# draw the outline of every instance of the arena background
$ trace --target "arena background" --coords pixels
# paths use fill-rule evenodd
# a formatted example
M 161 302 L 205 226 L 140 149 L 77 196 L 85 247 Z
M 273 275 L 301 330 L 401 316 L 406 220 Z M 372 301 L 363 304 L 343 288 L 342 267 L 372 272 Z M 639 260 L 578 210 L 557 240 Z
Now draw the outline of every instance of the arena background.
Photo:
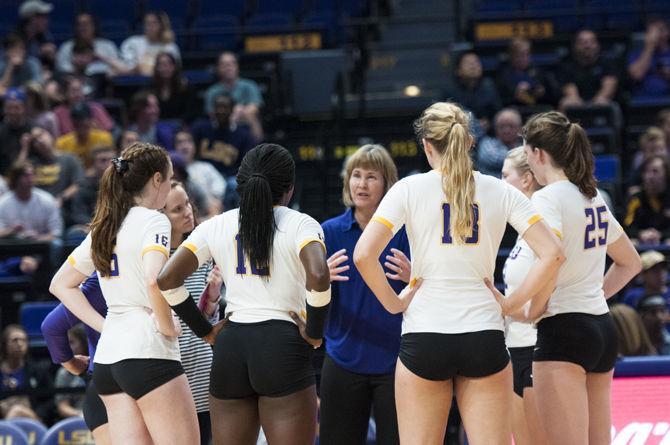
M 532 65 L 558 80 L 562 65 L 570 58 L 575 33 L 586 28 L 594 31 L 600 43 L 600 58 L 616 68 L 617 92 L 609 104 L 586 102 L 565 111 L 586 128 L 591 138 L 600 188 L 608 192 L 619 220 L 624 222 L 630 211 L 629 187 L 641 136 L 651 126 L 664 124 L 656 119 L 660 111 L 670 107 L 670 86 L 665 94 L 636 94 L 636 85 L 627 72 L 629 57 L 644 48 L 647 22 L 653 18 L 670 18 L 670 3 L 666 0 L 273 0 L 112 0 L 53 0 L 48 27 L 56 47 L 73 36 L 74 15 L 84 10 L 97 17 L 100 35 L 119 45 L 129 36 L 142 33 L 142 18 L 148 10 L 167 12 L 180 50 L 183 70 L 197 105 L 190 123 L 178 118 L 166 120 L 168 124 L 182 127 L 208 117 L 204 110 L 204 91 L 217 81 L 216 59 L 223 50 L 238 54 L 240 77 L 257 82 L 264 101 L 259 114 L 265 141 L 280 143 L 292 152 L 299 168 L 293 206 L 321 221 L 342 212 L 340 168 L 345 157 L 364 143 L 381 143 L 390 150 L 402 176 L 428 168 L 419 143 L 413 135 L 412 122 L 432 101 L 448 99 L 459 55 L 472 50 L 480 59 L 484 77 L 496 81 L 508 60 L 507 50 L 511 39 L 520 37 L 532 41 Z M 621 359 L 613 389 L 613 444 L 670 444 L 670 357 L 654 356 Z M 53 375 L 57 367 L 50 363 L 40 331 L 41 319 L 56 304 L 46 288 L 56 266 L 76 244 L 76 238 L 64 237 L 55 258 L 51 244 L 25 238 L 9 237 L 0 239 L 0 260 L 30 255 L 40 259 L 38 268 L 32 273 L 8 273 L 0 278 L 0 318 L 3 328 L 11 323 L 22 323 L 30 337 L 29 355 Z M 130 99 L 136 92 L 153 87 L 151 77 L 125 74 L 107 77 L 96 99 L 114 120 L 112 132 L 116 139 L 131 124 Z M 0 37 L 16 30 L 20 23 L 18 0 L 0 0 Z M 91 438 L 76 425 L 65 427 L 52 444 L 85 444 Z M 501 103 L 515 107 L 524 118 L 559 106 L 561 89 L 555 99 L 539 104 Z M 29 389 L 28 394 L 52 400 L 55 393 L 75 393 L 81 389 L 57 389 L 52 386 Z M 668 252 L 668 244 L 650 245 L 641 241 L 639 250 Z M 459 443 L 456 419 L 447 438 L 448 443 Z M 501 266 L 513 240 L 509 236 L 498 257 Z M 49 60 L 41 59 L 45 68 L 41 82 L 47 87 Z M 660 202 L 666 220 L 670 212 L 663 192 Z M 0 146 L 0 156 L 9 164 L 13 155 Z M 46 427 L 60 420 L 51 408 Z M 670 55 L 666 56 L 665 76 L 670 85 Z M 0 432 L 0 444 L 10 444 L 9 436 Z M 0 399 L 27 392 L 2 392 Z M 624 291 L 613 300 L 624 302 Z M 631 287 L 641 287 L 639 279 Z

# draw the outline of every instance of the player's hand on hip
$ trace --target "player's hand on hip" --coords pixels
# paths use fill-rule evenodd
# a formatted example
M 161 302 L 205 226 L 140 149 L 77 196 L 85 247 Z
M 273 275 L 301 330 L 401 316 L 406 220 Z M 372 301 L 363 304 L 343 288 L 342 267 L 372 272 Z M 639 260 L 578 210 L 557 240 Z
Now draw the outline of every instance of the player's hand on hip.
M 298 327 L 300 334 L 305 341 L 309 344 L 315 349 L 319 348 L 322 343 L 322 339 L 315 339 L 308 336 L 306 332 L 306 323 L 299 315 L 294 312 L 289 312 L 290 317 L 291 317 Z
M 202 338 L 205 342 L 211 345 L 214 345 L 216 338 L 227 322 L 230 315 L 215 324 L 210 332 Z
M 505 297 L 495 286 L 492 281 L 488 278 L 484 278 L 484 283 L 490 291 L 497 302 L 500 306 L 502 310 L 502 314 L 505 316 L 509 315 L 509 311 L 507 299 Z
M 400 313 L 404 312 L 407 309 L 417 292 L 420 288 L 423 282 L 423 278 L 416 278 L 418 279 L 411 280 L 409 284 L 402 290 L 398 296 L 401 304 L 401 309 Z

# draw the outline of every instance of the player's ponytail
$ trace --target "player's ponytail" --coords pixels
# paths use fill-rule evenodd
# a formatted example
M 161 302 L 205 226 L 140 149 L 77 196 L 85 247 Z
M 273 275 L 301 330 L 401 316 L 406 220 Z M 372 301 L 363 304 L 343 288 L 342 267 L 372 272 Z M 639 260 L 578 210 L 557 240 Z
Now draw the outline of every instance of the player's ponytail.
M 597 193 L 597 183 L 593 175 L 594 163 L 593 156 L 589 140 L 583 128 L 576 123 L 572 123 L 561 113 L 553 111 L 535 115 L 531 117 L 523 128 L 522 133 L 526 144 L 533 148 L 541 149 L 548 154 L 553 165 L 563 170 L 568 179 L 579 188 L 580 192 L 588 198 L 594 198 Z
M 92 241 L 91 256 L 96 269 L 101 276 L 108 276 L 111 272 L 111 261 L 118 231 L 129 210 L 135 205 L 135 197 L 141 193 L 147 183 L 157 171 L 161 173 L 164 181 L 168 179 L 169 159 L 167 152 L 161 147 L 147 143 L 137 142 L 123 150 L 120 156 L 114 159 L 101 178 L 100 187 L 98 194 L 96 208 L 91 225 L 91 235 Z
M 440 170 L 442 174 L 443 182 L 442 186 L 447 202 L 450 206 L 451 234 L 456 243 L 460 244 L 472 234 L 473 220 L 473 210 L 475 186 L 472 161 L 469 153 L 474 139 L 469 130 L 469 116 L 456 104 L 443 102 L 434 104 L 423 112 L 422 116 L 415 122 L 415 130 L 418 137 L 425 139 L 442 155 Z
M 569 180 L 578 186 L 581 193 L 590 198 L 594 198 L 597 194 L 597 186 L 595 178 L 593 174 L 594 168 L 594 162 L 593 155 L 590 143 L 585 131 L 581 126 L 575 123 L 571 123 L 568 128 L 566 146 L 566 156 L 569 160 L 564 170 Z
M 274 144 L 260 144 L 246 154 L 241 163 L 237 177 L 240 198 L 239 219 L 239 236 L 243 251 L 249 258 L 252 265 L 258 270 L 269 270 L 275 231 L 276 227 L 273 208 L 294 185 L 295 173 L 295 164 L 289 152 L 281 146 Z

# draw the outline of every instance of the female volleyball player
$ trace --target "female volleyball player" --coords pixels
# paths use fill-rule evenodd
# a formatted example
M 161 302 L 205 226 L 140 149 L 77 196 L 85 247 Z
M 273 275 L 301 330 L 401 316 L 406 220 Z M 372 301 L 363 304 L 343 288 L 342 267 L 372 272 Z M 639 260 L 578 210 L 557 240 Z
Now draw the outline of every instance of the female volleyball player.
M 295 163 L 287 150 L 275 144 L 261 144 L 247 153 L 243 159 L 237 177 L 241 208 L 228 211 L 199 225 L 179 248 L 160 274 L 158 282 L 166 299 L 176 306 L 189 302 L 187 290 L 182 287 L 185 278 L 200 266 L 213 258 L 221 269 L 226 285 L 227 312 L 229 320 L 216 338 L 210 383 L 210 406 L 214 443 L 255 444 L 261 425 L 269 443 L 306 445 L 314 443 L 316 431 L 316 397 L 314 372 L 310 360 L 311 348 L 320 345 L 330 297 L 330 282 L 321 226 L 310 217 L 286 207 L 292 195 L 295 175 Z M 183 317 L 197 334 L 208 329 L 208 325 L 195 313 Z M 306 324 L 300 318 L 306 315 Z
M 327 354 L 323 366 L 320 385 L 320 444 L 365 444 L 371 408 L 375 417 L 377 442 L 381 444 L 398 444 L 397 418 L 394 400 L 394 371 L 400 344 L 401 316 L 388 313 L 374 297 L 349 259 L 363 230 L 369 222 L 385 193 L 397 180 L 397 170 L 389 153 L 381 145 L 364 145 L 349 157 L 344 165 L 343 202 L 348 208 L 344 213 L 323 223 L 324 232 L 333 289 L 333 295 L 325 333 Z M 409 247 L 405 230 L 400 230 L 386 247 L 382 259 L 389 270 L 387 277 L 395 291 L 400 292 L 408 281 L 411 267 L 407 258 Z
M 533 385 L 536 391 L 540 414 L 549 444 L 609 444 L 611 439 L 610 397 L 612 376 L 617 353 L 616 330 L 605 301 L 630 281 L 641 269 L 640 257 L 598 192 L 593 174 L 593 154 L 585 131 L 558 112 L 549 112 L 533 116 L 524 127 L 523 132 L 528 162 L 537 180 L 544 188 L 534 193 L 532 199 L 536 208 L 562 240 L 567 259 L 558 275 L 556 289 L 551 293 L 544 318 L 538 323 L 537 342 L 533 359 Z M 606 255 L 614 261 L 604 277 Z
M 93 381 L 106 407 L 109 420 L 110 435 L 114 443 L 198 443 L 199 437 L 195 407 L 181 363 L 177 340 L 179 328 L 167 303 L 158 290 L 156 279 L 169 254 L 171 228 L 168 218 L 157 210 L 164 207 L 170 188 L 172 168 L 167 152 L 160 147 L 145 143 L 135 143 L 124 150 L 103 175 L 90 234 L 74 251 L 53 278 L 50 290 L 81 320 L 101 333 L 94 361 Z M 85 299 L 78 286 L 95 269 L 98 273 L 100 284 L 109 309 L 105 321 Z
M 427 109 L 414 124 L 433 171 L 403 179 L 390 189 L 363 233 L 354 251 L 354 261 L 366 283 L 389 312 L 404 313 L 399 360 L 396 369 L 396 403 L 401 444 L 438 444 L 443 440 L 454 390 L 469 441 L 473 444 L 509 443 L 511 435 L 511 369 L 504 339 L 503 315 L 520 309 L 530 297 L 540 293 L 547 279 L 554 277 L 564 259 L 560 246 L 522 193 L 498 179 L 473 172 L 470 154 L 474 139 L 468 130 L 470 123 L 467 114 L 453 103 L 436 103 Z M 497 253 L 507 221 L 521 234 L 538 256 L 526 279 L 503 303 L 505 307 L 503 312 L 484 284 L 483 278 L 492 277 Z M 404 224 L 412 251 L 412 275 L 418 279 L 414 288 L 397 295 L 388 283 L 378 259 L 385 246 Z
M 523 445 L 542 444 L 547 442 L 540 422 L 535 393 L 532 387 L 532 363 L 533 351 L 536 341 L 536 328 L 530 323 L 518 321 L 508 316 L 505 321 L 505 341 L 511 356 L 513 376 L 512 427 L 515 445 Z M 527 156 L 523 147 L 518 147 L 509 151 L 504 162 L 502 170 L 502 177 L 504 181 L 520 190 L 526 196 L 530 198 L 534 192 L 541 187 L 537 182 L 527 162 Z M 522 282 L 535 260 L 535 255 L 524 239 L 519 236 L 505 263 L 503 274 L 506 294 L 511 294 Z
M 200 433 L 200 445 L 208 445 L 211 440 L 211 428 L 209 408 L 208 388 L 212 359 L 212 348 L 204 342 L 182 321 L 181 326 L 182 332 L 179 338 L 179 347 L 181 355 L 181 362 L 188 380 L 195 403 Z M 217 322 L 222 278 L 218 268 L 214 268 L 212 262 L 206 262 L 185 280 L 185 287 L 193 297 L 196 304 L 203 309 L 210 322 Z M 171 255 L 198 223 L 192 204 L 182 184 L 173 180 L 164 211 L 171 223 L 170 249 Z

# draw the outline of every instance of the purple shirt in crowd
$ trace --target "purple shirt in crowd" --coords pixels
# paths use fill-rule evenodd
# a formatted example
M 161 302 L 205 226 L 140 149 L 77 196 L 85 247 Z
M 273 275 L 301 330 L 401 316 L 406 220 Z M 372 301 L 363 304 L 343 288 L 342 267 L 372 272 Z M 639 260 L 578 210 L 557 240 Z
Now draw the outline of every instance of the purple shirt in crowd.
M 70 347 L 67 333 L 69 329 L 82 322 L 61 303 L 48 314 L 41 326 L 42 333 L 44 337 L 53 362 L 59 364 L 72 359 L 74 355 Z M 107 312 L 107 307 L 98 280 L 97 273 L 94 272 L 80 287 L 83 293 L 89 302 L 99 314 L 105 317 Z M 90 359 L 88 372 L 91 373 L 93 368 L 93 360 L 100 333 L 84 324 L 84 327 L 87 335 L 89 355 Z

